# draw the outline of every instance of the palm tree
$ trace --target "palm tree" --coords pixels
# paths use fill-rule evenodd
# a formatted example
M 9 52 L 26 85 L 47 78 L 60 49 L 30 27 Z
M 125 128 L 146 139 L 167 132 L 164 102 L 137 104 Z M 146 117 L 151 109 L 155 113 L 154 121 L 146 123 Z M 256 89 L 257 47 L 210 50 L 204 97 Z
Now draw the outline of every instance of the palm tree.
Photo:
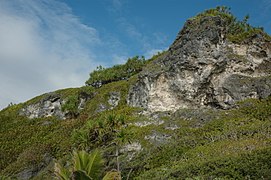
M 90 154 L 85 151 L 80 151 L 78 152 L 74 151 L 73 156 L 74 172 L 83 172 L 92 179 L 94 180 L 99 178 L 103 164 L 104 160 L 103 162 L 102 156 L 100 151 L 96 149 Z
M 101 153 L 99 150 L 95 150 L 90 154 L 85 151 L 74 151 L 73 154 L 73 160 L 72 167 L 74 168 L 66 168 L 60 165 L 59 163 L 55 163 L 55 174 L 58 180 L 71 180 L 69 179 L 77 180 L 96 180 L 100 179 L 100 176 L 102 171 L 103 161 Z

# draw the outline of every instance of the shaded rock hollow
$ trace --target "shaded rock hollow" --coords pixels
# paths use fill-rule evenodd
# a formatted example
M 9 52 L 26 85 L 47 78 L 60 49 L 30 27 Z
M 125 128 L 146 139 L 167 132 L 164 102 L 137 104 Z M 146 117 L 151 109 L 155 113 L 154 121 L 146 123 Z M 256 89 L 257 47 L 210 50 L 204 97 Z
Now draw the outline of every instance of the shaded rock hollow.
M 259 33 L 254 35 L 242 43 L 234 43 L 227 38 L 228 26 L 226 20 L 218 16 L 206 16 L 199 19 L 192 19 L 187 21 L 174 42 L 164 56 L 153 62 L 151 69 L 147 68 L 139 74 L 139 79 L 135 85 L 130 88 L 129 94 L 127 100 L 128 104 L 135 107 L 141 107 L 151 111 L 173 111 L 182 108 L 213 107 L 227 109 L 233 107 L 236 102 L 248 98 L 265 98 L 271 94 L 271 69 L 271 42 Z

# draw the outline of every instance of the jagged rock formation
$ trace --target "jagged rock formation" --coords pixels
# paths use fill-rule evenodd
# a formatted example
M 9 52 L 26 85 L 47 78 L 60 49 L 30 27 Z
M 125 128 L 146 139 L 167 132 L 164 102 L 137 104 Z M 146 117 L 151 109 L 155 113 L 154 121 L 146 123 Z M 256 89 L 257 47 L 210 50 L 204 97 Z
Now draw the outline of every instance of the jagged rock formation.
M 59 95 L 51 93 L 52 94 L 49 94 L 37 103 L 31 104 L 21 109 L 21 110 L 19 114 L 25 116 L 29 117 L 31 120 L 32 118 L 47 117 L 54 116 L 59 118 L 61 119 L 65 119 L 65 114 L 61 109 L 62 104 L 66 103 L 61 99 Z
M 113 108 L 117 106 L 120 100 L 121 96 L 119 92 L 110 92 L 110 96 L 108 102 L 108 104 L 112 106 L 111 108 L 113 109 Z
M 64 99 L 58 94 L 53 92 L 47 94 L 37 102 L 26 106 L 20 110 L 19 114 L 23 116 L 26 116 L 31 119 L 36 118 L 49 117 L 53 116 L 58 118 L 59 119 L 65 119 L 69 117 L 70 115 L 69 111 L 65 110 L 65 112 L 62 107 L 66 102 L 65 97 Z M 85 93 L 80 93 L 79 97 L 78 98 L 78 105 L 77 109 L 80 110 L 84 108 L 86 101 L 90 99 L 92 97 L 91 96 Z
M 137 107 L 142 107 L 150 111 L 172 111 L 182 108 L 195 108 L 205 106 L 226 109 L 234 106 L 237 101 L 249 98 L 265 98 L 271 94 L 271 41 L 266 38 L 262 33 L 256 33 L 240 43 L 234 43 L 227 38 L 229 30 L 228 20 L 220 16 L 204 16 L 188 20 L 185 24 L 166 54 L 158 59 L 152 64 L 153 68 L 147 68 L 139 74 L 139 79 L 135 85 L 130 89 L 127 101 L 129 105 Z

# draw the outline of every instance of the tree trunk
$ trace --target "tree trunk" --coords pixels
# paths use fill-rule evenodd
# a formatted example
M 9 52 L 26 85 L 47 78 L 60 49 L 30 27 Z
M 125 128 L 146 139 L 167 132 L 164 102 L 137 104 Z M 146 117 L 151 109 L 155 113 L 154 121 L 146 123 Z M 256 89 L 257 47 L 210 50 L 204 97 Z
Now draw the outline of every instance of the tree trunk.
M 119 158 L 119 150 L 117 145 L 116 147 L 116 159 L 117 167 L 117 171 L 120 172 Z

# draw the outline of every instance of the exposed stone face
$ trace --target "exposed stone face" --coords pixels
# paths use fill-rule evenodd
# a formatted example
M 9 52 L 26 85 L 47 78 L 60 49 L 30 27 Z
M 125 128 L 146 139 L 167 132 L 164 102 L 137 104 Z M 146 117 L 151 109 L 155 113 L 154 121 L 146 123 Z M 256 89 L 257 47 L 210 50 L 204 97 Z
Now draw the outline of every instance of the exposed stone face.
M 151 135 L 148 135 L 144 137 L 145 140 L 149 140 L 152 144 L 157 145 L 159 145 L 167 143 L 171 138 L 171 136 L 169 135 L 153 131 Z
M 37 103 L 29 105 L 22 109 L 21 108 L 20 114 L 28 117 L 32 119 L 33 118 L 46 117 L 55 116 L 59 118 L 60 119 L 65 119 L 65 113 L 61 111 L 61 105 L 65 103 L 64 100 L 61 99 L 59 95 L 57 95 L 52 93 L 48 95 L 47 96 Z
M 66 101 L 64 101 L 66 100 L 61 98 L 61 96 L 55 93 L 50 93 L 46 94 L 39 102 L 32 104 L 28 105 L 20 110 L 19 114 L 23 116 L 26 116 L 31 119 L 36 118 L 46 117 L 50 117 L 53 116 L 58 118 L 59 119 L 64 119 L 69 118 L 69 112 L 63 112 L 62 109 L 62 105 L 64 105 Z M 82 110 L 83 109 L 85 105 L 87 100 L 89 100 L 92 96 L 81 93 L 78 98 L 79 98 L 79 101 L 78 110 Z
M 141 107 L 151 111 L 174 111 L 181 108 L 194 108 L 206 106 L 225 109 L 233 107 L 237 101 L 249 98 L 265 98 L 271 94 L 271 69 L 271 42 L 267 40 L 261 35 L 257 35 L 252 38 L 245 44 L 235 44 L 229 41 L 225 38 L 226 24 L 220 17 L 204 17 L 197 27 L 190 28 L 192 21 L 187 22 L 175 41 L 169 49 L 166 55 L 154 62 L 161 68 L 156 71 L 151 71 L 146 69 L 140 74 L 138 82 L 130 89 L 127 101 L 131 106 Z
M 110 95 L 108 102 L 110 106 L 111 104 L 112 108 L 115 108 L 118 104 L 120 100 L 121 97 L 120 92 L 111 92 Z

